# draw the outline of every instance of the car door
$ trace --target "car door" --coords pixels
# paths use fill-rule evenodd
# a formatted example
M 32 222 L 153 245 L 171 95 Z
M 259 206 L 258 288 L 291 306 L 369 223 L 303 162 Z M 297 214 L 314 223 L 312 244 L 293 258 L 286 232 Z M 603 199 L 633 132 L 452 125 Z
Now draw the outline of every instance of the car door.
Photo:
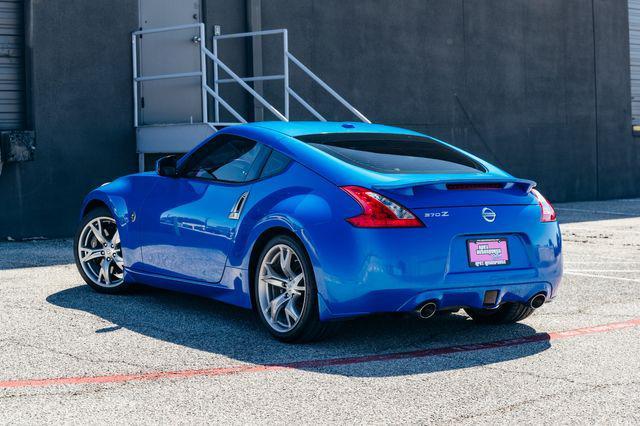
M 182 162 L 177 177 L 158 176 L 158 182 L 145 201 L 139 219 L 141 232 L 143 269 L 148 272 L 183 279 L 215 283 L 221 280 L 229 251 L 235 234 L 241 208 L 249 194 L 252 181 L 256 179 L 270 151 L 267 147 L 255 141 L 228 134 L 216 137 L 201 147 Z

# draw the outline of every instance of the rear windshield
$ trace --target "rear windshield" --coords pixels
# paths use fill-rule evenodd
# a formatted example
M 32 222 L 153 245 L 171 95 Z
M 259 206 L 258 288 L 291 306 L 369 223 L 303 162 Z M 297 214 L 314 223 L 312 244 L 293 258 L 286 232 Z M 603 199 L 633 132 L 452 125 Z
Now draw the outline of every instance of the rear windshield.
M 409 135 L 354 133 L 334 134 L 300 135 L 298 139 L 341 160 L 365 169 L 383 173 L 396 174 L 450 174 L 486 172 L 485 168 L 480 164 L 467 156 L 436 141 L 428 138 Z

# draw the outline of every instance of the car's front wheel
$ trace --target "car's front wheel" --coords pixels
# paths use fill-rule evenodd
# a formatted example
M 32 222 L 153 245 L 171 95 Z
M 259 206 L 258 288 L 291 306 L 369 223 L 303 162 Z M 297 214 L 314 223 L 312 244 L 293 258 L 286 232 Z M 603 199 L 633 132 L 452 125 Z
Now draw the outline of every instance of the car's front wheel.
M 124 279 L 124 268 L 119 231 L 114 217 L 108 209 L 102 207 L 91 210 L 84 216 L 76 233 L 74 241 L 74 250 L 76 265 L 82 277 L 87 284 L 97 291 L 105 293 L 119 293 L 127 289 L 129 285 Z
M 336 324 L 323 322 L 319 320 L 316 285 L 312 267 L 304 248 L 298 241 L 288 235 L 282 235 L 271 239 L 263 249 L 259 257 L 254 273 L 254 297 L 257 313 L 261 321 L 276 338 L 286 342 L 297 342 L 317 340 L 325 336 L 329 330 L 334 328 Z

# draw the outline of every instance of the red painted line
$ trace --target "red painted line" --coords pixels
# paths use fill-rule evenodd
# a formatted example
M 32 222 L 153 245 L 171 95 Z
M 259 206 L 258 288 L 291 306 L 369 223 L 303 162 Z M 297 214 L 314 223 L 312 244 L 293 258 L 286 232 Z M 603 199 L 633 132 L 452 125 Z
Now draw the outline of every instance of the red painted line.
M 167 371 L 114 375 L 49 378 L 0 381 L 0 388 L 17 388 L 109 383 L 117 383 L 203 376 L 217 376 L 259 372 L 288 369 L 308 369 L 373 362 L 389 361 L 412 358 L 420 358 L 490 349 L 510 347 L 545 341 L 558 340 L 631 328 L 640 326 L 640 317 L 626 321 L 564 331 L 545 333 L 540 333 L 520 338 L 494 341 L 483 343 L 452 346 L 412 351 L 349 357 L 310 360 L 270 365 L 247 365 L 202 369 Z

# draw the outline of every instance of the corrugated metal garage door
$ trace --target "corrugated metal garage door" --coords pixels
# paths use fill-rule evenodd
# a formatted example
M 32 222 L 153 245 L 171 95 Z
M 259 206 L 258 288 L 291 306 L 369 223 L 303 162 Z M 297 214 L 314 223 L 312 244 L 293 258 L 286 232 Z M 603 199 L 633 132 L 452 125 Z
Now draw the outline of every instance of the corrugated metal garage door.
M 23 129 L 25 120 L 25 90 L 24 53 L 24 0 L 18 0 L 8 1 L 0 0 L 0 130 Z
M 629 0 L 629 18 L 630 40 L 631 80 L 632 107 L 633 123 L 640 124 L 640 0 Z

